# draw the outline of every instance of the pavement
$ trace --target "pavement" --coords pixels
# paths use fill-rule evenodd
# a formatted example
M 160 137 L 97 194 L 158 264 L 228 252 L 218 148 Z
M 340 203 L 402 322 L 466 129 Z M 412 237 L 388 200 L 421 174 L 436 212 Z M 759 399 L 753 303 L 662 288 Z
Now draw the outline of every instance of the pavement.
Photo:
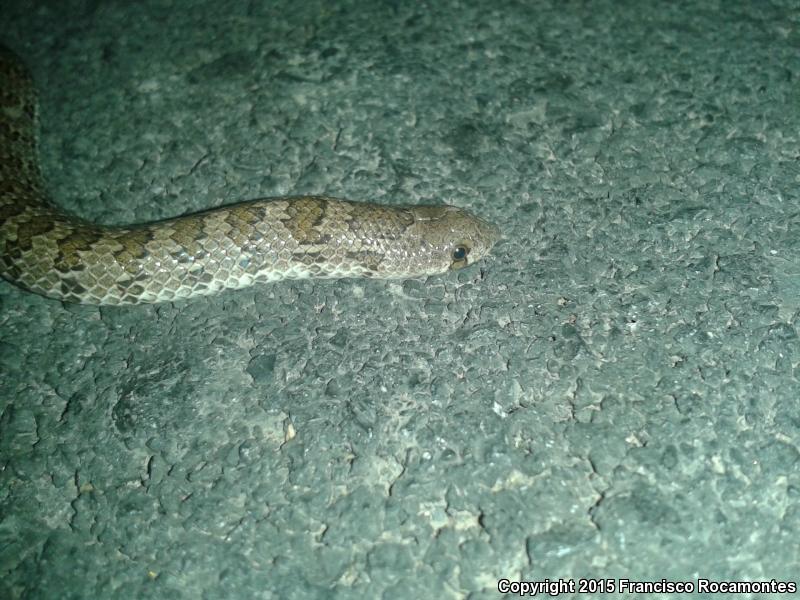
M 800 5 L 797 1 L 671 2 L 367 2 L 39 2 L 5 1 L 0 38 L 27 61 L 40 88 L 43 169 L 56 202 L 88 219 L 113 225 L 142 222 L 251 198 L 310 193 L 393 204 L 439 202 L 460 205 L 499 225 L 505 237 L 487 260 L 462 271 L 411 281 L 292 281 L 167 305 L 113 308 L 62 305 L 0 282 L 0 598 L 430 598 L 479 599 L 557 592 L 563 598 L 645 593 L 678 598 L 687 583 L 709 598 L 739 581 L 738 598 L 766 590 L 759 585 L 796 585 L 800 538 L 800 430 L 798 324 L 800 298 Z

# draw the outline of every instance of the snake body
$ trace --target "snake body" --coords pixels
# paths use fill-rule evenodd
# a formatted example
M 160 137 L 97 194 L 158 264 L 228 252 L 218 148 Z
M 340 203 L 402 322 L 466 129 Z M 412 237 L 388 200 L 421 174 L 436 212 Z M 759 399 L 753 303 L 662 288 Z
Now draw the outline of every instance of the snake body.
M 35 87 L 27 70 L 17 56 L 0 45 L 0 276 L 20 287 L 48 297 L 76 303 L 120 305 L 171 301 L 283 279 L 361 277 L 386 278 L 415 278 L 439 273 L 469 265 L 487 254 L 500 235 L 496 227 L 462 209 L 446 205 L 426 206 L 388 206 L 315 196 L 306 196 L 253 200 L 163 221 L 125 227 L 101 226 L 68 214 L 51 202 L 43 184 L 37 149 L 37 105 Z

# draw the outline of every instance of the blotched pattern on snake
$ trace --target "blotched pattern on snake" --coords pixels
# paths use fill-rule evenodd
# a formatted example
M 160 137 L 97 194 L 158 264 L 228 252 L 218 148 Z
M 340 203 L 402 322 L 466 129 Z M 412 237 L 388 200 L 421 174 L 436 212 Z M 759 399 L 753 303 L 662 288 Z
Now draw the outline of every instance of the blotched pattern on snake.
M 407 278 L 427 276 L 466 266 L 484 257 L 501 235 L 495 226 L 461 209 L 447 205 L 394 207 L 315 196 L 264 199 L 230 205 L 159 222 L 123 227 L 101 226 L 70 215 L 53 204 L 45 190 L 37 150 L 38 127 L 36 94 L 32 79 L 21 61 L 10 51 L 0 46 L 0 276 L 24 289 L 53 298 L 77 303 L 117 305 L 171 301 L 283 279 L 356 277 Z

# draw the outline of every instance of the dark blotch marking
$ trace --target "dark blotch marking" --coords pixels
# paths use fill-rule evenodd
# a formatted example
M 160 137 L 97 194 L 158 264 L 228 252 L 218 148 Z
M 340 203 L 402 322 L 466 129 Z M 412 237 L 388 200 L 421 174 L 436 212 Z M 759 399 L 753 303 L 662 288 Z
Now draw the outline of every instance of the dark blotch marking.
M 85 265 L 78 252 L 92 251 L 93 246 L 103 235 L 103 231 L 98 228 L 85 227 L 80 229 L 72 229 L 70 233 L 58 241 L 58 253 L 55 258 L 54 265 L 57 270 L 63 273 L 85 270 Z
M 371 274 L 379 272 L 380 267 L 382 263 L 383 255 L 377 252 L 363 251 L 347 252 L 344 254 L 348 259 L 352 260 L 367 270 Z
M 51 214 L 40 215 L 35 214 L 18 223 L 17 240 L 18 247 L 23 251 L 29 251 L 32 247 L 32 240 L 36 237 L 47 233 L 55 229 L 56 223 Z
M 318 229 L 325 218 L 328 205 L 327 199 L 316 197 L 308 197 L 291 201 L 286 210 L 288 217 L 280 219 L 281 222 L 291 234 L 292 238 L 300 244 L 315 244 L 324 243 L 331 238 L 326 234 L 321 235 Z
M 114 259 L 131 275 L 143 277 L 143 275 L 140 271 L 140 263 L 148 255 L 146 244 L 154 238 L 151 230 L 147 228 L 140 229 L 134 229 L 125 231 L 124 235 L 116 236 L 115 241 L 121 245 L 120 249 L 113 252 Z

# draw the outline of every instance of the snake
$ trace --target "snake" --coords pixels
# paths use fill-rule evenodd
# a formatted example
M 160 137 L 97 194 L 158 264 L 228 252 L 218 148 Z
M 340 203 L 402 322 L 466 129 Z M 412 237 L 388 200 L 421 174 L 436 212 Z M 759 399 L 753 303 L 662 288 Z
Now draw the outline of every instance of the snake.
M 177 301 L 267 282 L 314 278 L 347 278 L 406 279 L 425 278 L 465 267 L 487 256 L 501 236 L 499 228 L 462 208 L 444 204 L 418 205 L 393 205 L 337 199 L 318 194 L 259 199 L 229 204 L 175 218 L 126 226 L 104 226 L 66 212 L 50 199 L 42 174 L 38 151 L 39 124 L 37 94 L 32 76 L 18 55 L 0 44 L 0 277 L 26 290 L 64 302 L 97 305 L 132 305 Z

